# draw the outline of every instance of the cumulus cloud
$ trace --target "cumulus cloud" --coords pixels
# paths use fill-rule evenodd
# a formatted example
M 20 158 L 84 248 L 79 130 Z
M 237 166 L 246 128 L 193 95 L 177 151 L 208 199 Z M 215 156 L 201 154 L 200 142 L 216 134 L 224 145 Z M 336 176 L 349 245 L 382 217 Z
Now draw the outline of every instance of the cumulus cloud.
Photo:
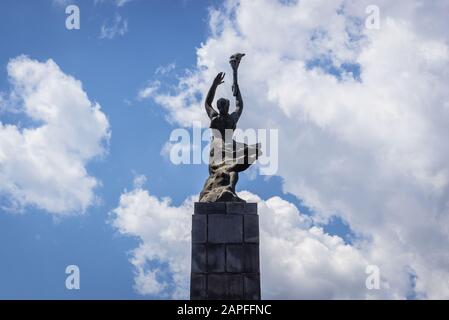
M 301 213 L 294 205 L 278 197 L 273 197 L 264 201 L 250 192 L 242 192 L 238 194 L 249 201 L 257 202 L 260 218 L 262 295 L 264 299 L 335 298 L 362 298 L 391 297 L 387 280 L 382 278 L 381 290 L 368 290 L 365 285 L 367 275 L 365 271 L 370 262 L 358 248 L 345 244 L 340 237 L 326 234 L 321 227 L 315 225 L 310 217 Z M 138 237 L 140 244 L 132 253 L 131 262 L 135 269 L 135 289 L 142 294 L 178 299 L 188 299 L 190 268 L 190 242 L 191 216 L 193 212 L 193 203 L 198 197 L 190 197 L 178 206 L 172 205 L 169 198 L 159 199 L 137 185 L 133 190 L 121 194 L 119 205 L 113 212 L 112 222 L 121 234 Z
M 215 74 L 220 71 L 229 71 L 228 58 L 233 52 L 246 52 L 240 67 L 240 86 L 246 104 L 240 126 L 245 127 L 279 129 L 279 175 L 283 178 L 285 191 L 293 193 L 314 211 L 313 220 L 323 222 L 335 215 L 341 217 L 358 236 L 355 244 L 371 262 L 380 266 L 382 275 L 388 280 L 391 297 L 449 298 L 449 235 L 448 220 L 449 146 L 446 142 L 449 125 L 449 33 L 445 24 L 449 18 L 449 4 L 445 1 L 376 1 L 381 13 L 380 30 L 369 30 L 364 27 L 365 10 L 371 1 L 262 1 L 228 1 L 222 6 L 209 12 L 210 35 L 197 50 L 197 67 L 180 79 L 174 94 L 160 90 L 153 94 L 153 99 L 167 110 L 171 120 L 185 127 L 198 120 L 207 126 L 207 118 L 202 107 L 202 101 Z M 217 96 L 231 97 L 229 76 L 226 84 L 217 90 Z
M 99 185 L 99 181 L 87 173 L 86 164 L 91 160 L 105 154 L 105 146 L 110 134 L 108 120 L 101 110 L 100 105 L 90 101 L 80 81 L 64 73 L 52 59 L 42 63 L 24 56 L 19 56 L 8 63 L 7 69 L 12 88 L 7 100 L 8 107 L 21 112 L 31 121 L 32 127 L 23 127 L 18 124 L 4 123 L 0 121 L 0 194 L 6 195 L 11 207 L 20 207 L 31 205 L 55 214 L 82 212 L 95 202 L 94 188 Z
M 189 249 L 190 245 L 190 227 L 191 223 L 189 214 L 193 209 L 193 199 L 187 199 L 180 207 L 172 206 L 169 198 L 159 199 L 151 195 L 137 183 L 134 189 L 121 195 L 118 207 L 113 210 L 113 225 L 123 234 L 138 237 L 140 241 L 139 247 L 133 250 L 131 262 L 135 268 L 135 290 L 140 293 L 165 298 L 188 298 L 190 263 Z

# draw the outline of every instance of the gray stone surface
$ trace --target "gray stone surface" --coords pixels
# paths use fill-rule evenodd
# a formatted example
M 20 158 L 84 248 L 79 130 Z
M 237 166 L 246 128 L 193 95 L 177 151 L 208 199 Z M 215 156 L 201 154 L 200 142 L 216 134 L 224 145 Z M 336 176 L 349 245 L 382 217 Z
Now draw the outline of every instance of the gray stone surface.
M 244 291 L 244 280 L 242 275 L 240 274 L 231 274 L 227 275 L 227 290 L 226 295 L 227 299 L 242 299 Z
M 203 203 L 196 202 L 194 205 L 194 213 L 197 214 L 225 214 L 226 212 L 226 203 L 224 202 L 201 202 Z
M 192 244 L 192 254 L 191 271 L 195 273 L 198 273 L 207 272 L 206 257 L 206 245 L 202 244 Z
M 244 254 L 243 272 L 251 273 L 255 273 L 259 272 L 259 246 L 256 244 L 245 244 L 244 246 L 243 244 L 244 250 Z
M 252 214 L 250 215 L 245 215 L 244 218 L 244 242 L 249 243 L 259 243 L 259 219 L 258 215 L 254 215 Z
M 244 266 L 245 257 L 244 256 L 244 248 L 242 244 L 230 244 L 226 246 L 226 271 L 229 272 L 243 272 Z
M 225 245 L 223 244 L 208 244 L 207 247 L 207 272 L 225 272 Z
M 203 300 L 207 299 L 206 282 L 206 276 L 201 274 L 192 274 L 191 277 L 190 294 L 190 298 L 193 300 Z
M 227 202 L 226 205 L 226 210 L 228 214 L 252 214 L 256 215 L 257 213 L 257 203 L 236 202 Z
M 234 273 L 255 273 L 259 272 L 259 248 L 257 244 L 230 244 L 226 246 L 226 271 Z
M 213 243 L 239 243 L 243 241 L 243 217 L 239 215 L 213 214 L 208 215 L 208 242 Z
M 258 274 L 245 274 L 244 277 L 244 299 L 249 300 L 260 300 L 261 297 L 260 292 L 260 275 Z
M 199 215 L 197 214 L 192 216 L 192 243 L 206 243 L 207 241 L 207 215 Z
M 207 277 L 207 287 L 208 299 L 231 299 L 229 300 L 242 299 L 244 296 L 244 277 L 239 274 L 209 274 Z
M 208 275 L 207 276 L 207 298 L 210 299 L 227 299 L 227 275 L 225 274 L 210 274 Z

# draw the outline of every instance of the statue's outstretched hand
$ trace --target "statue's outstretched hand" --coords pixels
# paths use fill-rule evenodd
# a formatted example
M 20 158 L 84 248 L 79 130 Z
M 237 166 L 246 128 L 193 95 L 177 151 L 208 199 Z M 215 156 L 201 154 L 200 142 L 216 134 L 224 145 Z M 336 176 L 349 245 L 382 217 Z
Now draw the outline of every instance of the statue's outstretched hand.
M 225 82 L 223 81 L 225 80 L 223 80 L 225 76 L 225 73 L 221 72 L 219 72 L 215 78 L 213 82 L 214 85 L 217 86 Z

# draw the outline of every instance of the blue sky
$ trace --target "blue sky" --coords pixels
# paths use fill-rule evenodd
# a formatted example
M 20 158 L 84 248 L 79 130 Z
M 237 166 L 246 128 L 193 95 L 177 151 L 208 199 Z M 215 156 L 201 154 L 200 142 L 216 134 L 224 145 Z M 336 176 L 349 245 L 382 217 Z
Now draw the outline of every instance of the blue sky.
M 192 209 L 188 198 L 199 193 L 207 176 L 207 164 L 174 166 L 163 152 L 172 131 L 204 116 L 200 101 L 216 71 L 230 72 L 227 58 L 236 51 L 246 52 L 238 74 L 246 106 L 239 126 L 279 130 L 279 169 L 275 176 L 260 176 L 255 169 L 241 175 L 236 189 L 250 191 L 244 196 L 259 203 L 261 231 L 262 295 L 271 298 L 449 298 L 447 203 L 449 150 L 447 146 L 449 62 L 448 5 L 444 0 L 424 5 L 417 0 L 377 1 L 380 14 L 379 29 L 365 24 L 371 1 L 284 1 L 268 0 L 212 1 L 76 0 L 1 1 L 0 40 L 0 239 L 0 299 L 94 299 L 153 299 L 187 297 L 189 240 L 185 238 Z M 81 290 L 65 289 L 65 267 L 72 264 L 80 266 Z M 81 30 L 67 30 L 65 7 L 72 2 L 80 7 Z M 380 289 L 368 290 L 365 284 L 367 265 L 380 269 Z M 27 132 L 67 134 L 66 144 L 61 136 L 48 136 L 48 145 L 25 139 Z M 61 124 L 50 119 L 54 110 L 64 110 L 66 117 L 58 115 Z M 229 77 L 217 94 L 230 95 Z M 99 183 L 95 188 L 85 187 L 91 177 Z M 49 171 L 39 166 L 39 159 L 47 159 Z M 139 91 L 150 88 L 151 94 L 139 99 Z M 71 214 L 61 214 L 60 198 Z M 142 175 L 148 180 L 142 185 L 134 183 Z M 101 113 L 94 113 L 93 103 L 101 105 Z M 51 131 L 38 130 L 50 123 Z M 33 71 L 47 76 L 34 78 Z M 37 157 L 22 150 L 35 150 Z M 95 198 L 85 200 L 92 190 Z M 56 173 L 60 166 L 67 171 Z
M 133 177 L 142 174 L 148 177 L 147 187 L 158 197 L 170 196 L 176 205 L 188 196 L 200 191 L 208 170 L 205 165 L 175 166 L 161 156 L 160 151 L 167 140 L 173 127 L 166 119 L 165 111 L 150 101 L 137 99 L 137 91 L 155 78 L 156 68 L 174 63 L 179 74 L 196 64 L 196 49 L 208 34 L 208 7 L 219 5 L 213 1 L 134 1 L 121 7 L 109 2 L 95 4 L 91 1 L 79 1 L 81 20 L 81 30 L 66 30 L 65 25 L 65 6 L 52 1 L 1 1 L 0 8 L 5 14 L 0 23 L 0 37 L 4 44 L 0 52 L 0 91 L 7 92 L 10 88 L 6 67 L 10 59 L 23 54 L 42 62 L 52 58 L 64 72 L 80 80 L 90 99 L 100 104 L 109 121 L 112 132 L 107 155 L 89 162 L 87 169 L 89 174 L 99 179 L 102 185 L 95 190 L 102 203 L 89 207 L 84 215 L 57 218 L 32 206 L 25 206 L 20 213 L 1 210 L 0 219 L 0 298 L 61 298 L 65 299 L 92 298 L 144 298 L 133 290 L 133 271 L 128 261 L 130 252 L 139 240 L 121 235 L 108 223 L 110 211 L 117 206 L 118 198 L 125 188 L 132 188 Z M 251 190 L 265 198 L 281 193 L 281 178 L 251 180 L 242 174 L 238 188 Z M 122 36 L 118 35 L 111 39 L 100 39 L 101 24 L 112 19 L 118 13 L 128 22 L 128 32 Z M 65 267 L 70 264 L 79 265 L 81 272 L 81 290 L 66 290 L 65 285 Z M 23 114 L 1 112 L 2 123 L 20 124 L 23 128 L 34 124 Z M 339 230 L 345 235 L 344 226 L 337 224 L 326 227 L 331 231 Z M 172 84 L 177 78 L 168 76 L 160 80 Z M 299 205 L 298 199 L 291 195 L 289 199 Z
M 107 223 L 109 211 L 117 205 L 118 198 L 123 189 L 132 185 L 133 172 L 147 175 L 154 194 L 172 197 L 175 201 L 200 190 L 206 167 L 176 169 L 160 156 L 160 151 L 172 128 L 164 119 L 164 112 L 147 102 L 136 101 L 137 90 L 151 78 L 158 66 L 175 62 L 179 69 L 191 66 L 195 61 L 195 47 L 206 34 L 206 19 L 209 2 L 183 1 L 138 1 L 121 8 L 108 3 L 94 5 L 92 1 L 79 1 L 82 29 L 70 31 L 65 28 L 65 6 L 56 5 L 49 1 L 2 1 L 0 8 L 5 14 L 0 24 L 0 36 L 4 44 L 0 52 L 0 91 L 7 91 L 9 87 L 6 70 L 9 59 L 24 54 L 41 61 L 51 58 L 67 73 L 81 80 L 90 98 L 100 103 L 110 122 L 112 133 L 108 156 L 89 163 L 88 172 L 102 181 L 103 186 L 96 190 L 103 204 L 89 208 L 85 215 L 63 218 L 56 222 L 50 214 L 28 207 L 20 215 L 3 212 L 0 216 L 0 298 L 141 298 L 132 290 L 133 276 L 127 253 L 134 246 L 134 240 L 120 235 Z M 125 36 L 112 39 L 99 39 L 102 22 L 113 17 L 117 11 L 129 20 L 129 31 Z M 82 279 L 82 290 L 68 291 L 65 287 L 65 267 L 70 264 L 80 265 Z M 20 121 L 26 125 L 27 118 L 2 112 L 1 117 L 3 123 Z M 131 105 L 126 105 L 125 100 L 131 101 Z

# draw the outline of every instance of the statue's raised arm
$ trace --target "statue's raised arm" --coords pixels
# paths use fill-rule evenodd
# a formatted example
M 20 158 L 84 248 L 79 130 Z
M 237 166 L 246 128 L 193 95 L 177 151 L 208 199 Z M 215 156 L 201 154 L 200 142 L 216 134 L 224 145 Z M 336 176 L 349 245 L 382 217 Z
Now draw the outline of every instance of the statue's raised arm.
M 219 73 L 218 73 L 213 82 L 211 88 L 210 88 L 205 101 L 205 108 L 208 115 L 210 119 L 211 119 L 219 114 L 218 113 L 212 106 L 212 105 L 217 87 L 224 82 L 223 80 L 225 76 L 225 73 L 221 72 Z
M 231 56 L 229 61 L 233 70 L 233 83 L 232 88 L 233 94 L 236 98 L 236 109 L 231 115 L 234 119 L 236 123 L 239 119 L 242 113 L 243 109 L 243 102 L 241 94 L 238 83 L 238 76 L 237 72 L 241 59 L 241 58 L 246 55 L 242 53 L 236 53 Z

